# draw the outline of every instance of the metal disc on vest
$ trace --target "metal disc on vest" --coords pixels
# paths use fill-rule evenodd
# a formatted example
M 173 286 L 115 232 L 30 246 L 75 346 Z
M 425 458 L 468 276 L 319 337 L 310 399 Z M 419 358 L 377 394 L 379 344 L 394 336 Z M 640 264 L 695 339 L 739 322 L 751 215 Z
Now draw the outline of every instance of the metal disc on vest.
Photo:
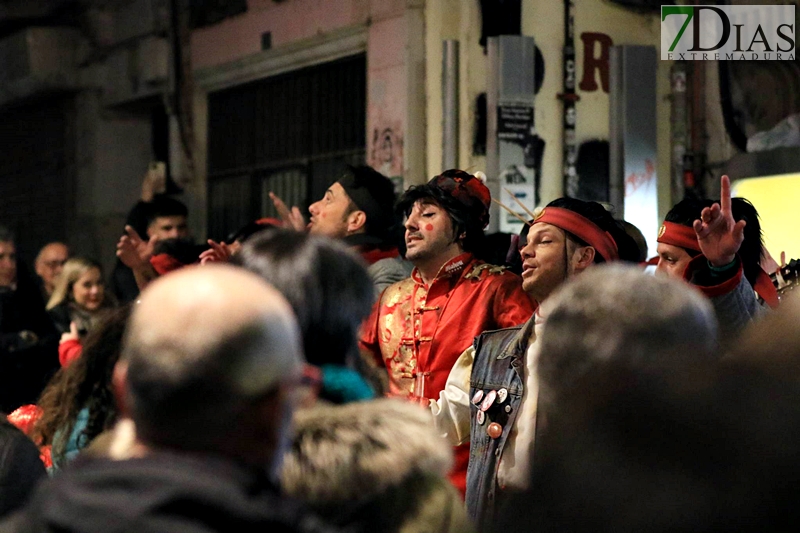
M 480 409 L 482 411 L 487 411 L 494 403 L 497 397 L 497 391 L 491 390 L 486 396 L 481 404 Z
M 484 393 L 482 390 L 478 390 L 474 395 L 472 399 L 472 403 L 477 406 L 481 401 L 483 398 Z
M 508 392 L 506 388 L 502 388 L 498 390 L 497 395 L 497 402 L 500 403 L 504 403 L 508 396 Z

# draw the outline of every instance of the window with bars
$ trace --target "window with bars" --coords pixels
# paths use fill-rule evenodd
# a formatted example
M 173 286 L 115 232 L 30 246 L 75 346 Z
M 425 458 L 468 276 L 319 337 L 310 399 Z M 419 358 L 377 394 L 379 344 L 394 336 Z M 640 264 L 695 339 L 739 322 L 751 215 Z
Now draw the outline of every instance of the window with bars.
M 345 164 L 364 164 L 366 149 L 366 56 L 358 55 L 290 72 L 209 94 L 208 151 L 209 237 L 221 239 L 256 218 L 278 216 L 267 194 L 272 190 L 289 205 L 296 205 L 305 211 L 310 203 L 321 197 L 329 185 L 339 177 Z

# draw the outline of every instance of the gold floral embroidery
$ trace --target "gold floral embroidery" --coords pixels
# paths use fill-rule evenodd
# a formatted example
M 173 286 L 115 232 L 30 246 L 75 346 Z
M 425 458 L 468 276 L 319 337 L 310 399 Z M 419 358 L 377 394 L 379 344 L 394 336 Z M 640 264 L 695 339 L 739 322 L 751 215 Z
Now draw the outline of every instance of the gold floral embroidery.
M 474 266 L 464 277 L 464 279 L 480 279 L 482 273 L 485 271 L 490 275 L 498 275 L 503 273 L 507 267 L 494 265 L 484 263 L 479 265 Z

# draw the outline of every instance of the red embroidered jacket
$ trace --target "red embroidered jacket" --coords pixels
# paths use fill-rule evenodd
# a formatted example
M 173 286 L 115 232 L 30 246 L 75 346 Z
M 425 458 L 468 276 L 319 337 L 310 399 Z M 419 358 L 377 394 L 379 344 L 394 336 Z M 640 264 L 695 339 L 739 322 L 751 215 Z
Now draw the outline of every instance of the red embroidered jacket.
M 503 268 L 483 263 L 466 253 L 453 258 L 442 267 L 429 287 L 424 284 L 416 268 L 412 272 L 411 277 L 392 285 L 384 291 L 362 329 L 361 350 L 388 369 L 390 395 L 431 399 L 437 399 L 456 360 L 472 343 L 475 336 L 485 331 L 518 325 L 528 320 L 535 311 L 531 301 L 521 287 L 521 279 Z M 449 475 L 451 482 L 464 494 L 466 486 L 466 474 L 469 458 L 469 444 L 455 448 L 453 472 Z
M 362 329 L 361 348 L 389 371 L 390 393 L 394 395 L 436 399 L 444 386 L 450 370 L 461 353 L 472 344 L 473 338 L 484 331 L 514 326 L 526 322 L 534 312 L 533 304 L 521 287 L 521 279 L 503 268 L 484 263 L 465 253 L 454 258 L 444 265 L 430 286 L 425 286 L 417 270 L 413 270 L 410 278 L 396 283 L 385 290 Z

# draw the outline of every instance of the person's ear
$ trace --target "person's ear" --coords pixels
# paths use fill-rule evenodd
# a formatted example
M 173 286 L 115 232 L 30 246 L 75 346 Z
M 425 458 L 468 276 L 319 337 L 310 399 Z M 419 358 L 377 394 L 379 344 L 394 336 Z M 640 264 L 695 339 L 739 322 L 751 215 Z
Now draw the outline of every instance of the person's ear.
M 573 272 L 580 272 L 594 263 L 596 251 L 592 246 L 583 246 L 577 248 L 573 254 Z
M 115 365 L 112 377 L 112 387 L 120 418 L 125 418 L 130 416 L 129 407 L 127 404 L 127 378 L 128 366 L 127 362 L 120 360 Z
M 364 228 L 367 220 L 367 217 L 364 211 L 356 210 L 349 214 L 347 218 L 347 231 L 351 234 L 355 233 Z

